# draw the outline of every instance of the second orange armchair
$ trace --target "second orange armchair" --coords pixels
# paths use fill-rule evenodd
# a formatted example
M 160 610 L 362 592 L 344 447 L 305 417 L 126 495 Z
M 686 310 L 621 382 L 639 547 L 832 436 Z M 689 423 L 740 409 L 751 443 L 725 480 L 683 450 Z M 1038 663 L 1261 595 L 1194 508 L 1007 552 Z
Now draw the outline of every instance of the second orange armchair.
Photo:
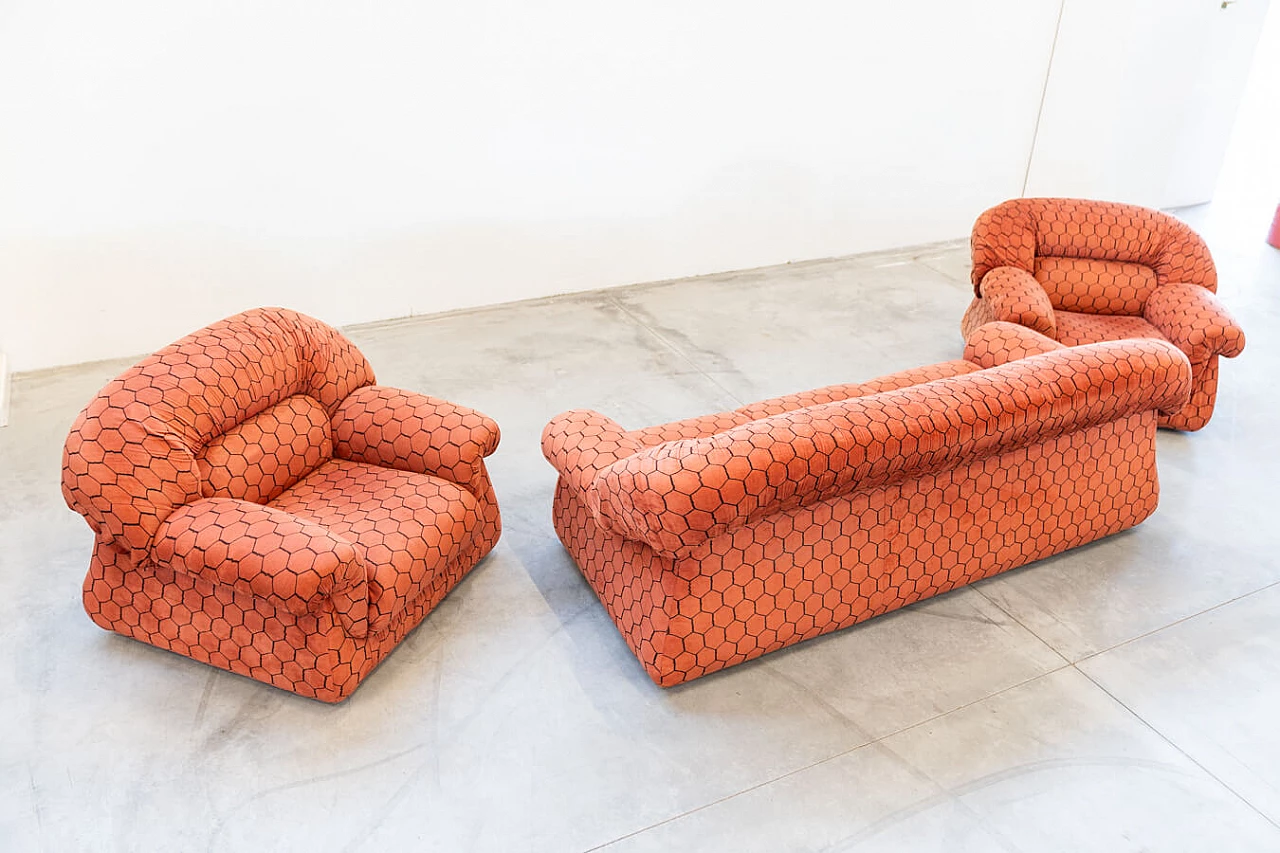
M 1205 242 L 1188 225 L 1162 212 L 1125 204 L 1073 199 L 1025 198 L 1008 201 L 981 214 L 972 232 L 972 279 L 976 294 L 961 324 L 966 340 L 979 327 L 994 320 L 1019 323 L 1069 346 L 1131 338 L 1159 338 L 1175 344 L 1192 362 L 1192 399 L 1181 411 L 1161 416 L 1160 425 L 1182 430 L 1198 430 L 1209 422 L 1216 401 L 1219 356 L 1234 357 L 1244 349 L 1244 331 L 1215 297 L 1218 276 Z

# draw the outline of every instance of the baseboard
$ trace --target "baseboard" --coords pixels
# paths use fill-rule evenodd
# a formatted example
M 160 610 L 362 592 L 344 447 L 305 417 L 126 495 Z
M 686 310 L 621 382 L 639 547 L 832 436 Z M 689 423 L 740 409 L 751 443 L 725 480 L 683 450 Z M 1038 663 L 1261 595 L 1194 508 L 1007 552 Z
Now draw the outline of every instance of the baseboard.
M 8 426 L 10 391 L 10 376 L 7 363 L 7 357 L 4 353 L 0 353 L 0 427 Z

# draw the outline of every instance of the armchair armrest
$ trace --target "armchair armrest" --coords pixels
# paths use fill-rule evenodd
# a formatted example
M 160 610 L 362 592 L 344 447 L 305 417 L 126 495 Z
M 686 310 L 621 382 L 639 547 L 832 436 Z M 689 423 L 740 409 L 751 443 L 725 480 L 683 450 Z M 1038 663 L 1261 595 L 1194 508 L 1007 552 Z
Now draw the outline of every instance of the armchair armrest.
M 1148 300 L 1144 310 L 1144 318 L 1187 355 L 1194 362 L 1201 362 L 1215 355 L 1234 357 L 1242 352 L 1246 339 L 1242 329 L 1212 292 L 1199 285 L 1182 283 L 1170 283 L 1159 286 Z
M 1190 396 L 1191 372 L 1187 358 L 1168 342 L 1130 339 L 1044 353 L 987 370 L 766 417 L 710 437 L 673 442 L 639 452 L 600 471 L 588 487 L 586 504 L 606 527 L 666 554 L 683 555 L 711 538 L 777 512 L 831 498 L 857 488 L 871 488 L 927 471 L 941 470 L 1055 436 L 1151 410 L 1178 411 Z
M 1052 338 L 1057 334 L 1052 305 L 1044 288 L 1030 273 L 1018 267 L 1002 266 L 988 271 L 978 286 L 978 294 L 986 303 L 994 319 L 1024 326 Z
M 463 486 L 470 484 L 478 474 L 483 458 L 493 453 L 501 439 L 498 425 L 490 418 L 474 410 L 434 397 L 381 386 L 365 386 L 355 391 L 340 404 L 332 419 L 335 457 L 437 476 Z
M 350 543 L 331 534 L 326 528 L 274 508 L 234 499 L 207 498 L 179 507 L 159 525 L 150 555 L 157 562 L 177 571 L 269 602 L 297 616 L 321 610 L 329 601 L 348 635 L 362 638 L 368 631 L 367 573 L 364 563 Z
M 964 351 L 964 359 L 983 368 L 990 368 L 1027 357 L 1065 348 L 1062 344 L 1025 326 L 1003 321 L 996 321 L 982 325 L 968 337 Z
M 558 415 L 549 422 L 542 432 L 542 449 L 545 457 L 566 481 L 576 489 L 584 489 L 600 471 L 642 449 L 642 444 L 614 421 L 601 413 L 589 410 L 573 410 Z

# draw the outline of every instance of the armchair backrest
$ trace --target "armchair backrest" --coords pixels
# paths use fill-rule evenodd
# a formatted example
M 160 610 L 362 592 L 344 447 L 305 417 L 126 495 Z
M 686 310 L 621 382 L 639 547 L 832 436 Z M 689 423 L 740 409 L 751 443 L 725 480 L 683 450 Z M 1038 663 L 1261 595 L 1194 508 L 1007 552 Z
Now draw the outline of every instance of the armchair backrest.
M 281 308 L 254 309 L 215 323 L 156 352 L 105 386 L 74 422 L 64 448 L 62 489 L 67 505 L 84 516 L 99 536 L 108 538 L 135 557 L 146 552 L 160 523 L 177 507 L 213 494 L 264 501 L 321 461 L 329 435 L 328 418 L 354 389 L 374 383 L 373 371 L 359 350 L 336 330 L 312 318 Z M 264 455 L 271 457 L 269 476 L 245 476 L 244 465 L 260 464 Z M 241 461 L 227 461 L 239 452 Z
M 1195 284 L 1216 292 L 1216 270 L 1206 244 L 1189 226 L 1166 213 L 1133 205 L 1076 199 L 1022 198 L 1007 201 L 984 212 L 975 223 L 971 239 L 973 283 L 976 289 L 987 272 L 999 266 L 1015 266 L 1032 274 L 1044 287 L 1055 309 L 1100 314 L 1141 315 L 1149 296 L 1162 284 L 1178 282 Z

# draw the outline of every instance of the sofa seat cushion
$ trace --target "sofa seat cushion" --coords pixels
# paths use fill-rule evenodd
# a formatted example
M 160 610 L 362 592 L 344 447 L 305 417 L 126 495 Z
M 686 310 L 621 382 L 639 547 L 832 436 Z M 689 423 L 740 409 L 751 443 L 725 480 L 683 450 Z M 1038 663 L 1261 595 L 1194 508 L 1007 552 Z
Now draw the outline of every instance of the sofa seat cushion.
M 1127 316 L 1110 316 L 1063 311 L 1055 311 L 1058 342 L 1067 346 L 1077 346 L 1108 341 L 1143 338 L 1166 340 L 1158 329 L 1141 317 Z
M 352 544 L 367 564 L 370 632 L 381 631 L 422 592 L 427 589 L 434 574 L 444 569 L 468 544 L 478 526 L 477 498 L 462 487 L 433 476 L 334 458 L 272 501 L 270 505 L 321 525 Z

